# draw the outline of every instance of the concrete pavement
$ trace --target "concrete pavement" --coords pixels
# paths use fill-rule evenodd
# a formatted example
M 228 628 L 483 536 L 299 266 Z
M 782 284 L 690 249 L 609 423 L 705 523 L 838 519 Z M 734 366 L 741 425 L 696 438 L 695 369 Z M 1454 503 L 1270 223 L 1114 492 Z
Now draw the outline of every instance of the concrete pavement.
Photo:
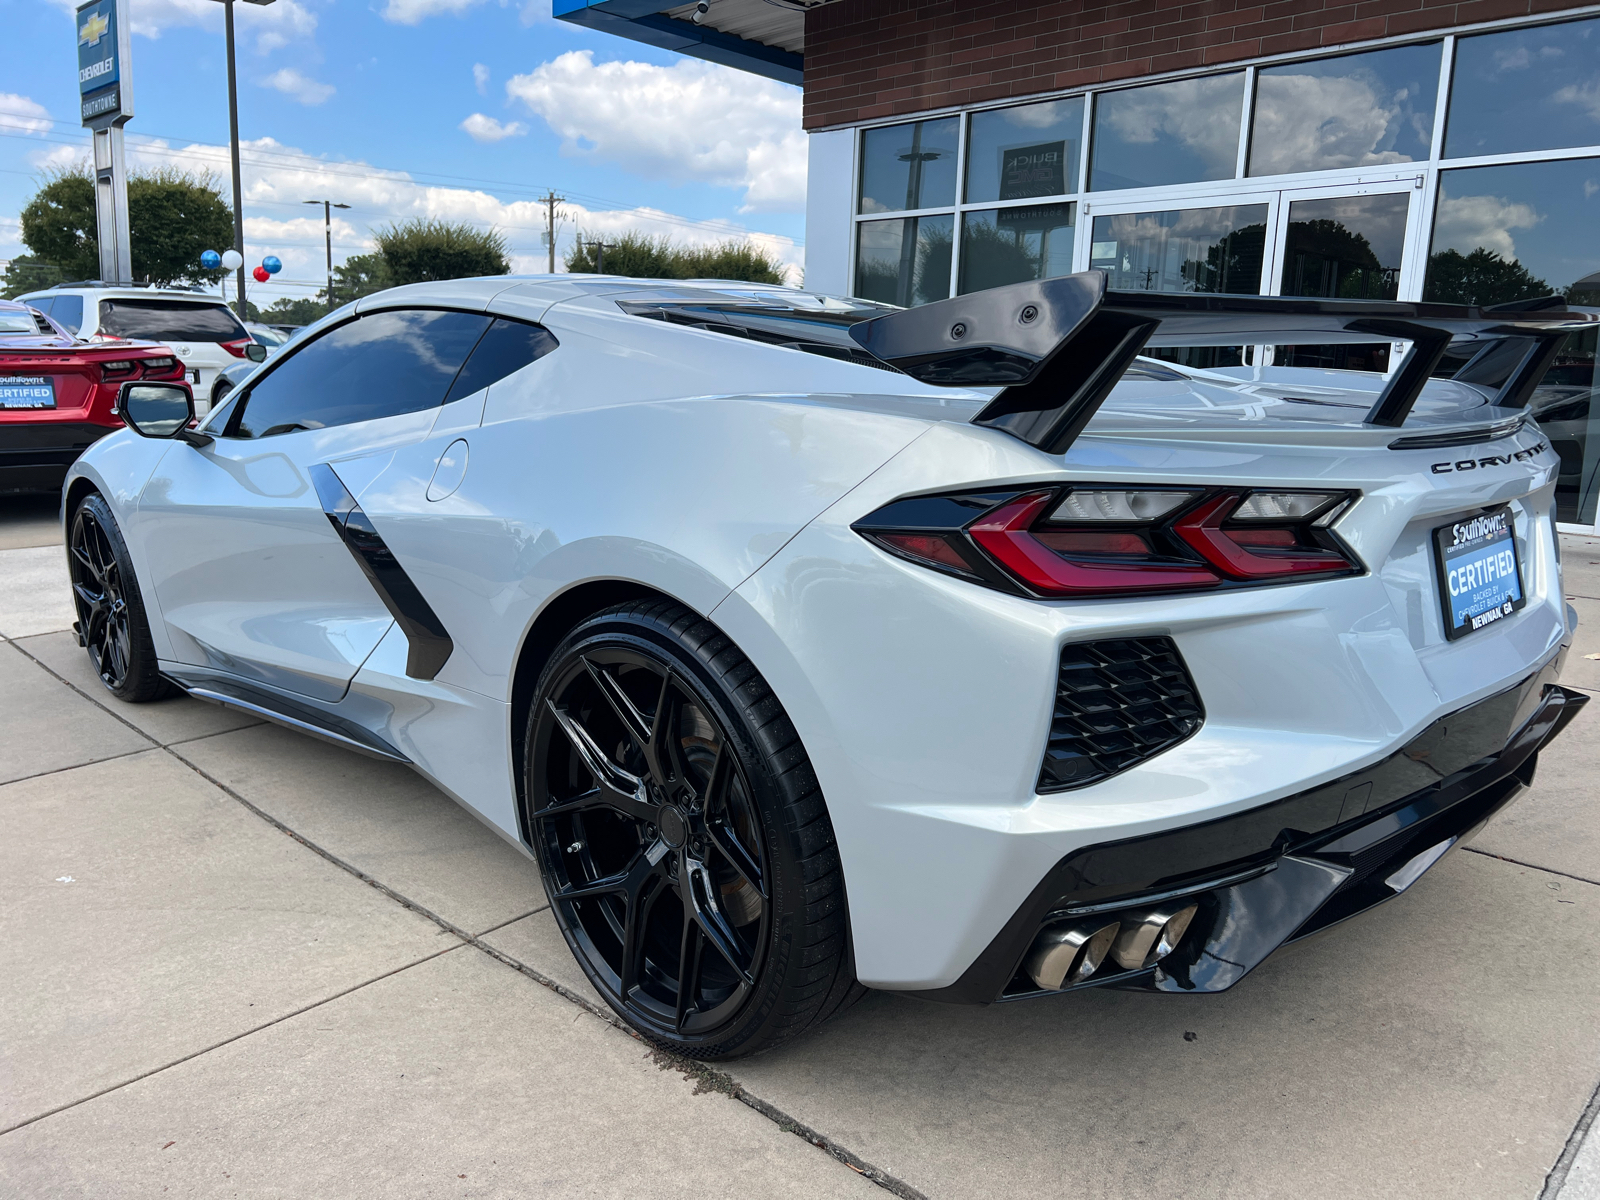
M 0 760 L 0 1193 L 35 1196 L 184 1195 L 879 1195 L 862 1169 L 900 1195 L 1273 1196 L 1292 1194 L 1600 1198 L 1600 1148 L 1578 1135 L 1600 1074 L 1600 836 L 1592 811 L 1600 716 L 1593 706 L 1544 757 L 1535 787 L 1476 841 L 1391 905 L 1272 959 L 1230 994 L 1186 1000 L 1099 992 L 987 1009 L 952 1009 L 879 993 L 800 1044 L 710 1073 L 663 1059 L 601 1017 L 548 912 L 534 867 L 414 774 L 186 700 L 126 707 L 104 695 L 60 615 L 65 573 L 48 520 L 29 535 L 0 518 Z M 1565 538 L 1569 593 L 1600 608 L 1600 541 Z M 1581 632 L 1568 681 L 1600 689 L 1600 610 Z

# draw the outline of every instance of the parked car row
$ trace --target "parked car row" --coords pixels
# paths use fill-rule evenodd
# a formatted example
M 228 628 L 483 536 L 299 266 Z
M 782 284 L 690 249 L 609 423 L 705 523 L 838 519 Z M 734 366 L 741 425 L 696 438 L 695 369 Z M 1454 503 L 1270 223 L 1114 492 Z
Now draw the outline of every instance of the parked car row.
M 68 467 L 91 442 L 123 425 L 114 408 L 121 384 L 138 380 L 183 381 L 204 399 L 229 365 L 250 368 L 281 344 L 282 335 L 270 329 L 259 339 L 215 296 L 170 289 L 104 287 L 88 284 L 53 288 L 0 303 L 0 492 L 59 488 Z M 202 399 L 200 415 L 209 407 Z

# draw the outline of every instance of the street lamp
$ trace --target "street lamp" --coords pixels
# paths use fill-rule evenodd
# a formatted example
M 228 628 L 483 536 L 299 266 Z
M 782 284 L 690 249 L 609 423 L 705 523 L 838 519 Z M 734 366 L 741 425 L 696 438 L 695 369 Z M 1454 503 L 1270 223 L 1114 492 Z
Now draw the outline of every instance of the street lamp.
M 327 291 L 328 303 L 330 311 L 334 306 L 331 275 L 332 267 L 331 236 L 331 209 L 336 208 L 343 210 L 351 208 L 348 204 L 336 203 L 325 200 L 307 200 L 302 202 L 310 205 L 321 204 L 325 211 L 325 234 L 327 258 Z
M 234 22 L 234 0 L 219 0 L 224 4 L 230 124 L 230 140 L 235 238 L 235 248 L 242 258 L 237 271 L 237 295 L 240 321 L 247 320 L 245 289 L 246 272 L 243 263 L 244 245 L 242 207 L 242 191 L 238 123 Z M 264 6 L 274 0 L 246 0 L 246 2 Z

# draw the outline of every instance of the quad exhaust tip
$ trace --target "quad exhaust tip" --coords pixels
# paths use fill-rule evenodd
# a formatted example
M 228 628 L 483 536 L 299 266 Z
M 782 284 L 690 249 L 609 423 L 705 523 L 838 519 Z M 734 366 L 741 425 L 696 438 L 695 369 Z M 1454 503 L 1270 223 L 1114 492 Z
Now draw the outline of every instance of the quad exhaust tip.
M 1041 990 L 1060 990 L 1089 980 L 1109 956 L 1122 970 L 1140 970 L 1154 965 L 1173 951 L 1182 940 L 1197 912 L 1197 903 L 1180 901 L 1141 913 L 1130 913 L 1108 920 L 1102 918 L 1043 929 L 1035 940 L 1024 965 L 1027 973 Z

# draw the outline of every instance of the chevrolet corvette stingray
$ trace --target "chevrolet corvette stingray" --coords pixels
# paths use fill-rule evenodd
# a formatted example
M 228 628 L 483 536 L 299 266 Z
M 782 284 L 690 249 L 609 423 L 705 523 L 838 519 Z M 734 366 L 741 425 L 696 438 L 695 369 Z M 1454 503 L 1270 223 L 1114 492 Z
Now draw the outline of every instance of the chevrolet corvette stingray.
M 1091 271 L 901 310 L 778 287 L 567 276 L 465 280 L 387 290 L 333 313 L 254 373 L 197 427 L 188 385 L 134 381 L 120 389 L 125 430 L 97 441 L 69 472 L 62 514 L 82 641 L 111 694 L 135 702 L 183 692 L 418 770 L 537 864 L 563 935 L 596 990 L 642 1035 L 694 1057 L 725 1059 L 776 1045 L 838 1012 L 870 987 L 977 1005 L 1097 987 L 1203 994 L 1230 988 L 1274 950 L 1400 895 L 1531 782 L 1539 752 L 1584 702 L 1555 681 L 1576 621 L 1564 602 L 1552 500 L 1559 463 L 1525 406 L 1564 337 L 1596 321 L 1554 299 L 1486 309 L 1427 304 L 1112 291 Z M 1156 362 L 1146 347 L 1380 341 L 1410 345 L 1381 388 L 1263 370 L 1245 379 Z M 1505 365 L 1486 384 L 1434 378 L 1439 362 L 1483 351 Z

